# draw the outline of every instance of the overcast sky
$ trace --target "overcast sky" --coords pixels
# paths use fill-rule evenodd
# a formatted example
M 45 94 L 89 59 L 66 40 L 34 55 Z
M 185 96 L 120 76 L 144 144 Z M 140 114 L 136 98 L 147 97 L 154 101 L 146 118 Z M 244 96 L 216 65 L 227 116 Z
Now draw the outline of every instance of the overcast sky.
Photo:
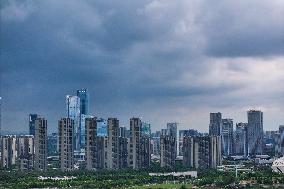
M 3 98 L 2 109 L 2 128 L 7 131 L 28 131 L 28 113 L 39 113 L 48 119 L 49 132 L 56 131 L 58 118 L 65 116 L 65 96 L 75 94 L 77 89 L 88 88 L 90 93 L 90 112 L 98 117 L 118 117 L 122 125 L 128 126 L 130 117 L 137 116 L 152 124 L 152 130 L 159 130 L 169 122 L 175 121 L 180 123 L 180 129 L 194 128 L 207 133 L 210 112 L 222 112 L 224 118 L 233 118 L 235 122 L 247 122 L 246 111 L 251 108 L 260 109 L 264 112 L 264 130 L 276 130 L 280 124 L 284 123 L 284 0 L 242 0 L 236 1 L 220 0 L 216 1 L 204 0 L 122 0 L 99 0 L 95 1 L 59 0 L 29 1 L 1 0 L 1 94 Z

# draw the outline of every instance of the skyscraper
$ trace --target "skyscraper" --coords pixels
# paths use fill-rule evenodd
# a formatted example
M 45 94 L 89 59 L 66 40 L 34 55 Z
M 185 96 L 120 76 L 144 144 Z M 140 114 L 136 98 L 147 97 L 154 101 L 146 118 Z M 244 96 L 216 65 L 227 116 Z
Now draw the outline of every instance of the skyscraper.
M 177 154 L 177 123 L 171 124 L 173 123 L 168 123 L 167 125 L 167 129 L 162 129 L 160 139 L 160 145 L 161 149 L 160 156 L 160 163 L 161 167 L 174 167 L 175 165 L 175 161 Z
M 86 169 L 89 170 L 97 169 L 98 167 L 98 161 L 97 163 L 98 157 L 97 158 L 98 154 L 99 156 L 97 148 L 99 148 L 98 144 L 97 143 L 97 123 L 96 118 L 86 118 L 86 125 L 85 123 L 86 128 L 85 131 L 86 143 L 85 147 Z M 102 147 L 103 149 L 103 146 Z
M 2 137 L 2 144 L 1 155 L 2 155 L 1 159 L 1 163 L 3 168 L 10 169 L 12 166 L 16 164 L 17 155 L 16 146 L 16 136 L 14 135 L 6 135 Z
M 74 120 L 70 118 L 61 118 L 58 123 L 59 146 L 59 157 L 60 167 L 61 171 L 72 170 L 73 170 L 74 166 Z
M 47 169 L 47 120 L 41 117 L 38 117 L 35 121 L 35 135 L 34 139 L 35 153 L 35 161 L 34 166 L 35 170 L 44 171 L 48 170 Z
M 98 119 L 97 120 L 97 136 L 107 137 L 105 136 L 109 135 L 107 133 L 107 120 L 106 120 L 102 118 Z
M 237 123 L 236 126 L 236 128 L 234 140 L 234 151 L 236 155 L 240 155 L 247 156 L 247 123 Z
M 183 141 L 184 137 L 189 136 L 197 136 L 199 135 L 198 131 L 193 129 L 188 129 L 190 130 L 179 130 L 178 145 L 178 154 L 179 156 L 183 156 Z
M 218 113 L 210 113 L 210 118 L 209 131 L 209 135 L 212 136 L 219 136 L 221 135 L 222 125 L 222 115 L 219 111 Z
M 231 119 L 222 119 L 222 133 L 221 131 L 222 137 L 221 136 L 222 141 L 222 155 L 228 156 L 233 155 L 233 120 Z
M 77 97 L 81 98 L 80 99 L 80 113 L 86 115 L 90 114 L 89 113 L 89 97 L 88 90 L 86 89 L 79 89 L 81 90 L 77 90 Z
M 85 118 L 90 117 L 89 114 L 89 94 L 87 89 L 79 89 L 81 90 L 77 90 L 77 97 L 81 98 L 80 99 L 80 127 L 81 131 L 80 142 L 80 148 L 84 148 L 85 146 Z
M 119 169 L 119 128 L 119 120 L 116 118 L 108 118 L 107 123 L 108 131 L 107 144 L 105 160 L 107 169 Z
M 35 136 L 35 121 L 38 117 L 38 115 L 36 114 L 30 114 L 29 117 L 29 135 L 31 135 Z
M 80 105 L 80 98 L 76 96 L 73 96 L 67 95 L 66 98 L 67 117 L 68 118 L 74 120 L 74 124 L 75 140 L 75 150 L 80 151 L 81 147 L 81 135 L 82 137 L 81 130 L 81 122 Z
M 262 112 L 258 110 L 250 110 L 247 112 L 248 120 L 247 132 L 248 140 L 248 155 L 251 156 L 264 153 L 263 152 L 263 112 Z
M 19 162 L 20 170 L 24 171 L 25 170 L 30 170 L 33 168 L 34 152 L 34 136 L 32 135 L 21 135 L 17 137 L 17 154 Z
M 186 136 L 185 138 L 184 136 L 183 157 L 183 163 L 184 167 L 191 167 L 205 169 L 211 168 L 215 168 L 219 165 L 221 165 L 221 136 L 204 136 L 200 137 L 196 136 L 194 137 L 190 137 Z
M 150 133 L 151 135 L 150 128 L 150 124 L 144 123 L 138 118 L 131 118 L 130 121 L 130 130 L 129 153 L 128 157 L 129 157 L 128 163 L 130 168 L 137 169 L 146 168 L 150 166 L 151 155 L 150 150 Z
M 1 112 L 2 108 L 1 110 L 2 102 L 2 97 L 0 97 L 0 138 L 2 134 L 1 130 L 2 132 L 1 128 L 2 130 L 2 110 Z M 1 146 L 1 140 L 0 142 L 0 148 Z

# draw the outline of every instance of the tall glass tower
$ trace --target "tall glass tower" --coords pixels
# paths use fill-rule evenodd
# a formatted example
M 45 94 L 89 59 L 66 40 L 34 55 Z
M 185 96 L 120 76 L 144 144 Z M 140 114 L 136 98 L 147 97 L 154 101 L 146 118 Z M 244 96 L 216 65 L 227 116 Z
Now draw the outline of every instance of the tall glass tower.
M 66 104 L 67 114 L 67 118 L 72 118 L 70 119 L 74 120 L 74 124 L 75 140 L 75 150 L 80 150 L 81 148 L 81 122 L 80 105 L 80 98 L 77 96 L 73 96 L 67 95 L 66 98 Z
M 85 120 L 87 117 L 91 117 L 89 115 L 89 97 L 88 90 L 86 89 L 81 89 L 77 90 L 77 97 L 81 98 L 80 99 L 80 123 L 81 133 L 80 140 L 81 148 L 84 148 L 85 146 Z
M 86 115 L 90 114 L 89 113 L 89 97 L 88 90 L 86 89 L 80 89 L 82 90 L 77 90 L 77 95 L 80 99 L 80 113 Z
M 35 122 L 36 120 L 39 116 L 36 114 L 29 114 L 29 135 L 31 135 L 35 136 Z

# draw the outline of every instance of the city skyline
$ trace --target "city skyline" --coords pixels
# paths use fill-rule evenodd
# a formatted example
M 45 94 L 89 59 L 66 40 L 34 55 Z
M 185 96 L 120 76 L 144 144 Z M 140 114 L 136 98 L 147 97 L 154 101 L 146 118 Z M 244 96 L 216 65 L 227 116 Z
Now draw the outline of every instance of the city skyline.
M 179 122 L 179 129 L 197 129 L 203 132 L 208 132 L 209 112 L 221 112 L 224 118 L 232 118 L 234 123 L 247 122 L 246 112 L 251 109 L 259 109 L 264 113 L 263 124 L 264 130 L 277 130 L 279 125 L 284 125 L 284 48 L 283 44 L 284 23 L 280 18 L 284 11 L 281 1 L 261 1 L 251 0 L 234 2 L 174 1 L 116 2 L 86 1 L 2 1 L 1 6 L 1 28 L 0 37 L 1 43 L 0 84 L 2 131 L 28 131 L 29 123 L 29 114 L 35 113 L 43 116 L 48 122 L 50 132 L 57 131 L 57 120 L 66 115 L 65 95 L 76 95 L 76 90 L 87 88 L 89 93 L 89 114 L 104 118 L 117 117 L 122 125 L 128 126 L 129 117 L 141 117 L 151 125 L 153 131 L 163 129 L 168 122 Z

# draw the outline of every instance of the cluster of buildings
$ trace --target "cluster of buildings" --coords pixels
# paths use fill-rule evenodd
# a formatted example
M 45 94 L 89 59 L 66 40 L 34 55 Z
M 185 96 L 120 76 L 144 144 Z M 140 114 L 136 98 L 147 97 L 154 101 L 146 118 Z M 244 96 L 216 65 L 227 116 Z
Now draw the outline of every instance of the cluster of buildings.
M 147 169 L 151 164 L 151 162 L 159 162 L 161 167 L 175 167 L 177 163 L 181 163 L 184 167 L 205 169 L 210 168 L 216 168 L 221 165 L 223 157 L 237 156 L 250 157 L 267 153 L 284 155 L 284 126 L 280 126 L 278 131 L 263 132 L 263 112 L 256 110 L 248 110 L 247 115 L 248 119 L 247 123 L 235 123 L 235 129 L 233 119 L 227 118 L 223 118 L 221 113 L 210 113 L 209 133 L 200 133 L 196 130 L 191 129 L 187 130 L 178 130 L 178 123 L 175 122 L 167 124 L 165 129 L 151 133 L 151 125 L 143 121 L 139 118 L 134 117 L 129 119 L 129 128 L 121 126 L 117 118 L 109 118 L 107 119 L 99 118 L 89 114 L 89 97 L 87 89 L 77 90 L 77 95 L 66 95 L 66 116 L 58 120 L 58 130 L 56 133 L 48 134 L 48 124 L 45 118 L 37 114 L 29 114 L 29 135 L 1 135 L 1 167 L 5 169 L 35 170 L 44 171 L 48 169 L 49 165 L 49 160 L 55 160 L 58 164 L 57 168 L 63 171 L 68 171 L 79 168 L 83 168 L 88 170 L 109 169 L 113 170 L 129 168 L 134 169 Z

